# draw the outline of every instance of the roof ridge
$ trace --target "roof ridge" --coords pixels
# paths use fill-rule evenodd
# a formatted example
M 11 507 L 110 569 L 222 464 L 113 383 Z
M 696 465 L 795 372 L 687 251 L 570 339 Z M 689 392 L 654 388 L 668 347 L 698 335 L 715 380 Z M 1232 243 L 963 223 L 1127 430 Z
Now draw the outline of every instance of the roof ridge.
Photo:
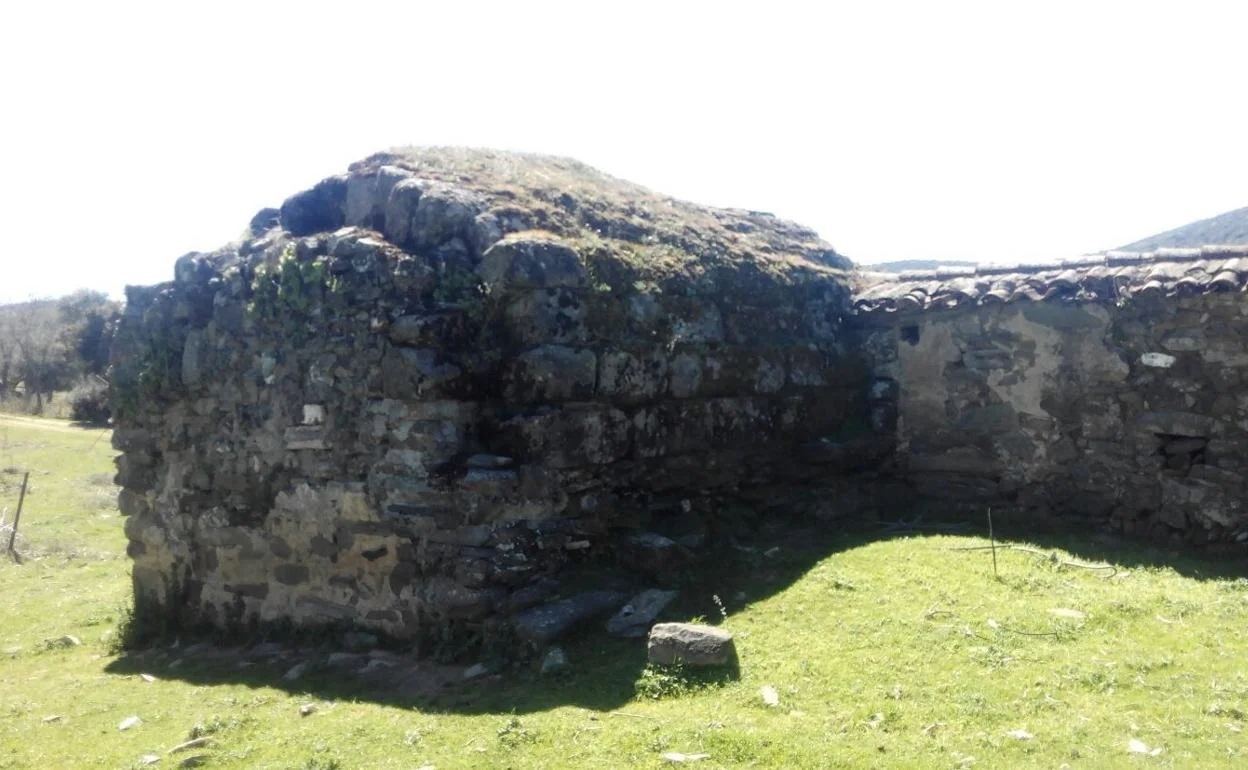
M 1199 247 L 1165 247 L 1147 252 L 1129 252 L 1112 250 L 1049 263 L 1023 263 L 1004 265 L 983 265 L 927 270 L 913 270 L 896 273 L 861 270 L 858 274 L 880 278 L 876 283 L 894 281 L 939 280 L 957 278 L 1014 274 L 1034 274 L 1051 271 L 1063 271 L 1090 267 L 1164 263 L 1169 262 L 1192 262 L 1207 259 L 1242 257 L 1248 256 L 1248 244 L 1218 244 Z
M 854 306 L 857 313 L 910 312 L 938 308 L 953 308 L 1005 302 L 1054 300 L 1075 301 L 1115 301 L 1135 295 L 1158 294 L 1169 296 L 1181 293 L 1248 290 L 1248 243 L 1187 248 L 1164 248 L 1142 253 L 1111 251 L 1056 263 L 1009 266 L 979 266 L 966 270 L 911 271 L 898 274 L 858 272 Z

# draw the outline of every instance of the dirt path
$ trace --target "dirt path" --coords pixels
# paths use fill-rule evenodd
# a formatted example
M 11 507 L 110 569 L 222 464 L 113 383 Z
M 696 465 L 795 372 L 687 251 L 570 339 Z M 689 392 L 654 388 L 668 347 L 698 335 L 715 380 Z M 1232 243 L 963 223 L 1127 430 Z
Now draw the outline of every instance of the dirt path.
M 107 429 L 80 427 L 68 421 L 8 414 L 0 414 L 0 427 L 10 425 L 15 427 L 41 429 L 53 432 L 72 433 L 94 432 Z

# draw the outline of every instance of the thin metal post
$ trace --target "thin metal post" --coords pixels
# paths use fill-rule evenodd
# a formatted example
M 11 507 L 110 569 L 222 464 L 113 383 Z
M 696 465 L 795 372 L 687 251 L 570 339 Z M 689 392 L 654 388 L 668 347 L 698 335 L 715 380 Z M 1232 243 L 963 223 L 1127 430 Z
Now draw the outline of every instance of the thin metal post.
M 15 541 L 17 533 L 25 495 L 27 490 L 27 486 L 29 475 L 28 471 L 24 474 L 19 497 L 19 499 L 8 544 L 8 552 L 14 553 Z
M 994 572 L 994 578 L 999 580 L 996 552 L 995 535 L 994 535 L 991 510 L 989 506 L 987 513 L 989 531 Z

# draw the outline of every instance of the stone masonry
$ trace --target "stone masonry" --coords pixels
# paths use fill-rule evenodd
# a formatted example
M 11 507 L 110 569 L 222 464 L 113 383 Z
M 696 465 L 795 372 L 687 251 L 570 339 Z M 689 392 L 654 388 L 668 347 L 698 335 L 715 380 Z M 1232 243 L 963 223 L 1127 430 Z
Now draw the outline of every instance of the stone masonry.
M 836 475 L 847 465 L 844 441 L 868 432 L 867 368 L 842 329 L 850 309 L 849 264 L 809 231 L 762 213 L 708 209 L 670 200 L 562 159 L 471 151 L 406 150 L 375 156 L 256 216 L 245 239 L 212 253 L 179 258 L 172 282 L 131 288 L 113 354 L 114 438 L 137 605 L 181 624 L 240 629 L 266 625 L 358 627 L 438 651 L 466 649 L 515 632 L 517 617 L 597 587 L 565 575 L 617 570 L 653 582 L 717 528 L 730 530 L 742 496 Z M 620 601 L 599 592 L 583 600 L 608 613 Z
M 1161 542 L 1225 548 L 1248 541 L 1245 475 L 1248 467 L 1248 248 L 1212 247 L 1201 250 L 1167 250 L 1145 255 L 1118 254 L 1060 267 L 985 269 L 972 273 L 863 276 L 855 302 L 863 349 L 875 360 L 874 394 L 896 418 L 899 472 L 925 505 L 982 518 L 985 507 L 1033 526 L 1044 523 L 1146 536 Z
M 564 159 L 478 151 L 424 149 L 378 154 L 255 216 L 244 239 L 212 253 L 184 255 L 168 284 L 131 288 L 113 351 L 114 441 L 138 608 L 177 626 L 355 628 L 414 643 L 420 651 L 456 655 L 501 642 L 544 647 L 579 621 L 613 612 L 635 590 L 673 579 L 708 538 L 739 534 L 761 518 L 789 514 L 898 518 L 913 508 L 981 519 L 985 508 L 1026 524 L 1099 529 L 1221 549 L 1248 542 L 1248 301 L 1248 249 L 1233 248 L 1117 254 L 1064 265 L 891 276 L 858 273 L 810 230 L 758 212 L 711 209 L 673 200 Z

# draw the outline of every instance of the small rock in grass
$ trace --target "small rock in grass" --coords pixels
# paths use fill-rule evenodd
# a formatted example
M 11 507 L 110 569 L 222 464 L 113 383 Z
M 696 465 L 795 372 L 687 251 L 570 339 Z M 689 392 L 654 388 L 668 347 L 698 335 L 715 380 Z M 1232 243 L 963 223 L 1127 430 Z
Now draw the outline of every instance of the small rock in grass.
M 188 757 L 182 760 L 177 767 L 182 768 L 193 768 L 202 766 L 208 762 L 210 758 L 210 755 L 204 754 L 199 754 Z
M 43 717 L 42 722 L 46 724 L 62 722 L 63 718 L 61 715 L 51 715 Z
M 687 763 L 699 761 L 710 758 L 709 754 L 705 753 L 687 754 L 679 752 L 666 752 L 660 756 L 665 761 L 671 763 Z
M 76 647 L 81 645 L 81 641 L 77 637 L 70 635 L 65 635 L 60 637 L 45 640 L 45 644 L 49 649 Z
M 140 674 L 140 678 L 147 683 L 152 683 L 156 681 L 156 677 L 149 674 L 144 673 Z
M 304 661 L 294 666 L 285 673 L 281 678 L 285 681 L 292 682 L 297 680 L 305 674 L 310 666 L 310 662 Z
M 1034 738 L 1033 734 L 1021 728 L 1008 731 L 1007 734 L 1011 737 L 1016 739 L 1025 741 Z
M 185 742 L 169 749 L 167 753 L 170 755 L 206 746 L 213 741 L 212 736 L 202 736 Z
M 355 653 L 343 652 L 336 652 L 329 655 L 327 662 L 328 667 L 333 668 L 350 668 L 360 663 L 362 659 L 361 655 Z
M 1161 747 L 1151 748 L 1141 741 L 1133 738 L 1129 740 L 1127 749 L 1129 753 L 1146 755 L 1151 756 L 1158 756 L 1163 752 Z
M 317 711 L 317 706 L 312 703 L 307 703 L 300 706 L 299 711 L 300 715 L 305 717 L 314 713 Z
M 141 766 L 150 766 L 159 763 L 161 759 L 158 755 L 149 754 L 141 756 L 137 763 Z
M 122 720 L 118 725 L 118 731 L 125 731 L 139 726 L 142 724 L 142 720 L 137 716 L 131 716 Z
M 568 660 L 565 651 L 560 647 L 556 646 L 549 649 L 543 659 L 540 669 L 541 675 L 547 675 L 568 667 Z
M 255 646 L 247 652 L 252 656 L 259 657 L 270 657 L 282 655 L 285 651 L 281 644 L 274 642 L 266 642 Z
M 21 653 L 23 648 L 19 646 L 11 647 L 7 648 L 2 652 L 10 657 L 17 657 Z
M 478 663 L 464 670 L 462 677 L 465 680 L 477 678 L 488 674 L 490 671 L 489 667 L 482 663 Z
M 648 641 L 648 662 L 667 665 L 679 663 L 689 666 L 712 666 L 728 664 L 736 656 L 732 634 L 722 629 L 705 625 L 681 623 L 659 623 L 651 629 Z
M 760 690 L 761 697 L 765 705 L 772 708 L 779 706 L 780 701 L 778 693 L 775 687 L 771 685 L 764 685 Z

